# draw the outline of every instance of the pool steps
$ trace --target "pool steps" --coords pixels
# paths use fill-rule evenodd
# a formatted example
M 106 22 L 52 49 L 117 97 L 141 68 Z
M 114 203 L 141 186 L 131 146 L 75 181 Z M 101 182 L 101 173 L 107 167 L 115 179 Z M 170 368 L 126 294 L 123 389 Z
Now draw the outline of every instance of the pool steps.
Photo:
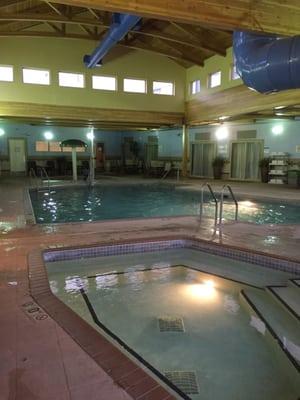
M 280 305 L 290 313 L 296 319 L 300 320 L 300 287 L 284 286 L 269 286 L 267 289 L 270 294 L 278 301 Z
M 259 290 L 252 288 L 246 288 L 241 291 L 241 296 L 244 301 L 246 301 L 248 310 L 252 316 L 255 315 L 265 324 L 267 330 L 272 336 L 275 341 L 285 353 L 296 368 L 300 373 L 300 334 L 300 320 L 295 317 L 281 301 L 271 292 L 269 288 L 265 288 L 265 290 Z
M 300 279 L 290 279 L 288 282 L 288 286 L 295 287 L 300 289 Z

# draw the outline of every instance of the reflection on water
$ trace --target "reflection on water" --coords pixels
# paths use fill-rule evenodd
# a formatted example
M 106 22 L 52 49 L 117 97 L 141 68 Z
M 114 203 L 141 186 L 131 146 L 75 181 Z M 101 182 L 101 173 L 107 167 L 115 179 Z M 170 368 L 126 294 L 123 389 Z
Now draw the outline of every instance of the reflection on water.
M 43 223 L 56 222 L 91 221 L 110 219 L 150 217 L 162 216 L 199 215 L 200 194 L 195 191 L 181 190 L 176 190 L 175 186 L 147 185 L 105 186 L 101 185 L 93 188 L 67 188 L 41 194 L 34 191 L 30 193 L 37 222 Z M 253 222 L 261 224 L 266 223 L 274 224 L 281 223 L 300 223 L 300 207 L 295 205 L 285 205 L 278 203 L 256 202 L 242 199 L 239 203 L 239 220 Z M 223 216 L 225 220 L 234 220 L 235 207 L 233 203 L 225 200 Z M 214 207 L 207 197 L 204 210 L 206 216 L 214 217 Z
M 81 278 L 77 276 L 72 276 L 74 277 L 66 277 L 65 280 L 65 285 L 64 287 L 66 292 L 71 293 L 69 294 L 76 293 L 81 289 L 84 289 L 84 291 L 88 291 L 89 286 L 89 282 L 87 278 L 83 277 L 84 278 Z
M 235 300 L 233 296 L 228 294 L 224 296 L 224 310 L 231 314 L 236 314 L 239 312 L 240 308 L 240 307 L 239 303 Z

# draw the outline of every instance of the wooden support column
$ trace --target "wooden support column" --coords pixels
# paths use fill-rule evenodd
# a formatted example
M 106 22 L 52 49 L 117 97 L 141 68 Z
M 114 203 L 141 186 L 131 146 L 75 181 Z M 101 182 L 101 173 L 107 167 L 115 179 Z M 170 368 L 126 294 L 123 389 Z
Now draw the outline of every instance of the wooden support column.
M 183 150 L 182 159 L 182 176 L 185 177 L 187 176 L 188 172 L 189 152 L 189 133 L 188 126 L 187 126 L 184 124 L 183 123 L 182 130 L 182 146 Z

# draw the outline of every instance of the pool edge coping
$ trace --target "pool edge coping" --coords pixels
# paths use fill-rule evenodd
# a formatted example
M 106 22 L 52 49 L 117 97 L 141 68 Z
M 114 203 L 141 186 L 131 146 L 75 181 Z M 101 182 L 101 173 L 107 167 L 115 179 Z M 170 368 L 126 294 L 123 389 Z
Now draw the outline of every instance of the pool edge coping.
M 205 246 L 212 246 L 215 248 L 226 248 L 233 251 L 246 253 L 281 261 L 295 263 L 300 265 L 300 261 L 293 259 L 250 250 L 235 246 L 225 245 L 185 235 L 180 235 L 171 237 L 162 236 L 151 238 L 145 238 L 109 241 L 100 241 L 93 244 L 74 246 L 59 247 L 59 246 L 31 251 L 28 255 L 28 273 L 30 293 L 35 300 L 71 337 L 113 380 L 119 386 L 131 396 L 130 389 L 145 379 L 151 382 L 152 387 L 149 392 L 160 389 L 162 397 L 155 397 L 155 400 L 171 400 L 176 398 L 172 392 L 172 388 L 168 388 L 170 391 L 158 381 L 157 377 L 151 375 L 150 371 L 144 369 L 139 365 L 138 361 L 134 361 L 129 357 L 118 347 L 102 334 L 97 331 L 54 295 L 51 291 L 44 257 L 45 253 L 49 253 L 57 251 L 73 250 L 83 248 L 90 248 L 142 243 L 169 241 L 179 240 L 186 241 L 197 242 Z M 107 366 L 108 359 L 114 361 L 115 366 Z M 147 392 L 143 392 L 138 394 L 142 400 L 143 396 Z M 136 379 L 137 372 L 141 378 L 138 382 Z

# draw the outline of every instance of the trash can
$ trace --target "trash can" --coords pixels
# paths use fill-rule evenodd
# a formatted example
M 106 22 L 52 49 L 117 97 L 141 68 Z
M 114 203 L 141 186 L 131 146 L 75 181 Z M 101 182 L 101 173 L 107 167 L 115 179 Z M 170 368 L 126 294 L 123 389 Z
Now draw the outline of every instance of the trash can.
M 288 173 L 288 185 L 290 186 L 299 188 L 300 186 L 300 170 L 289 170 Z

